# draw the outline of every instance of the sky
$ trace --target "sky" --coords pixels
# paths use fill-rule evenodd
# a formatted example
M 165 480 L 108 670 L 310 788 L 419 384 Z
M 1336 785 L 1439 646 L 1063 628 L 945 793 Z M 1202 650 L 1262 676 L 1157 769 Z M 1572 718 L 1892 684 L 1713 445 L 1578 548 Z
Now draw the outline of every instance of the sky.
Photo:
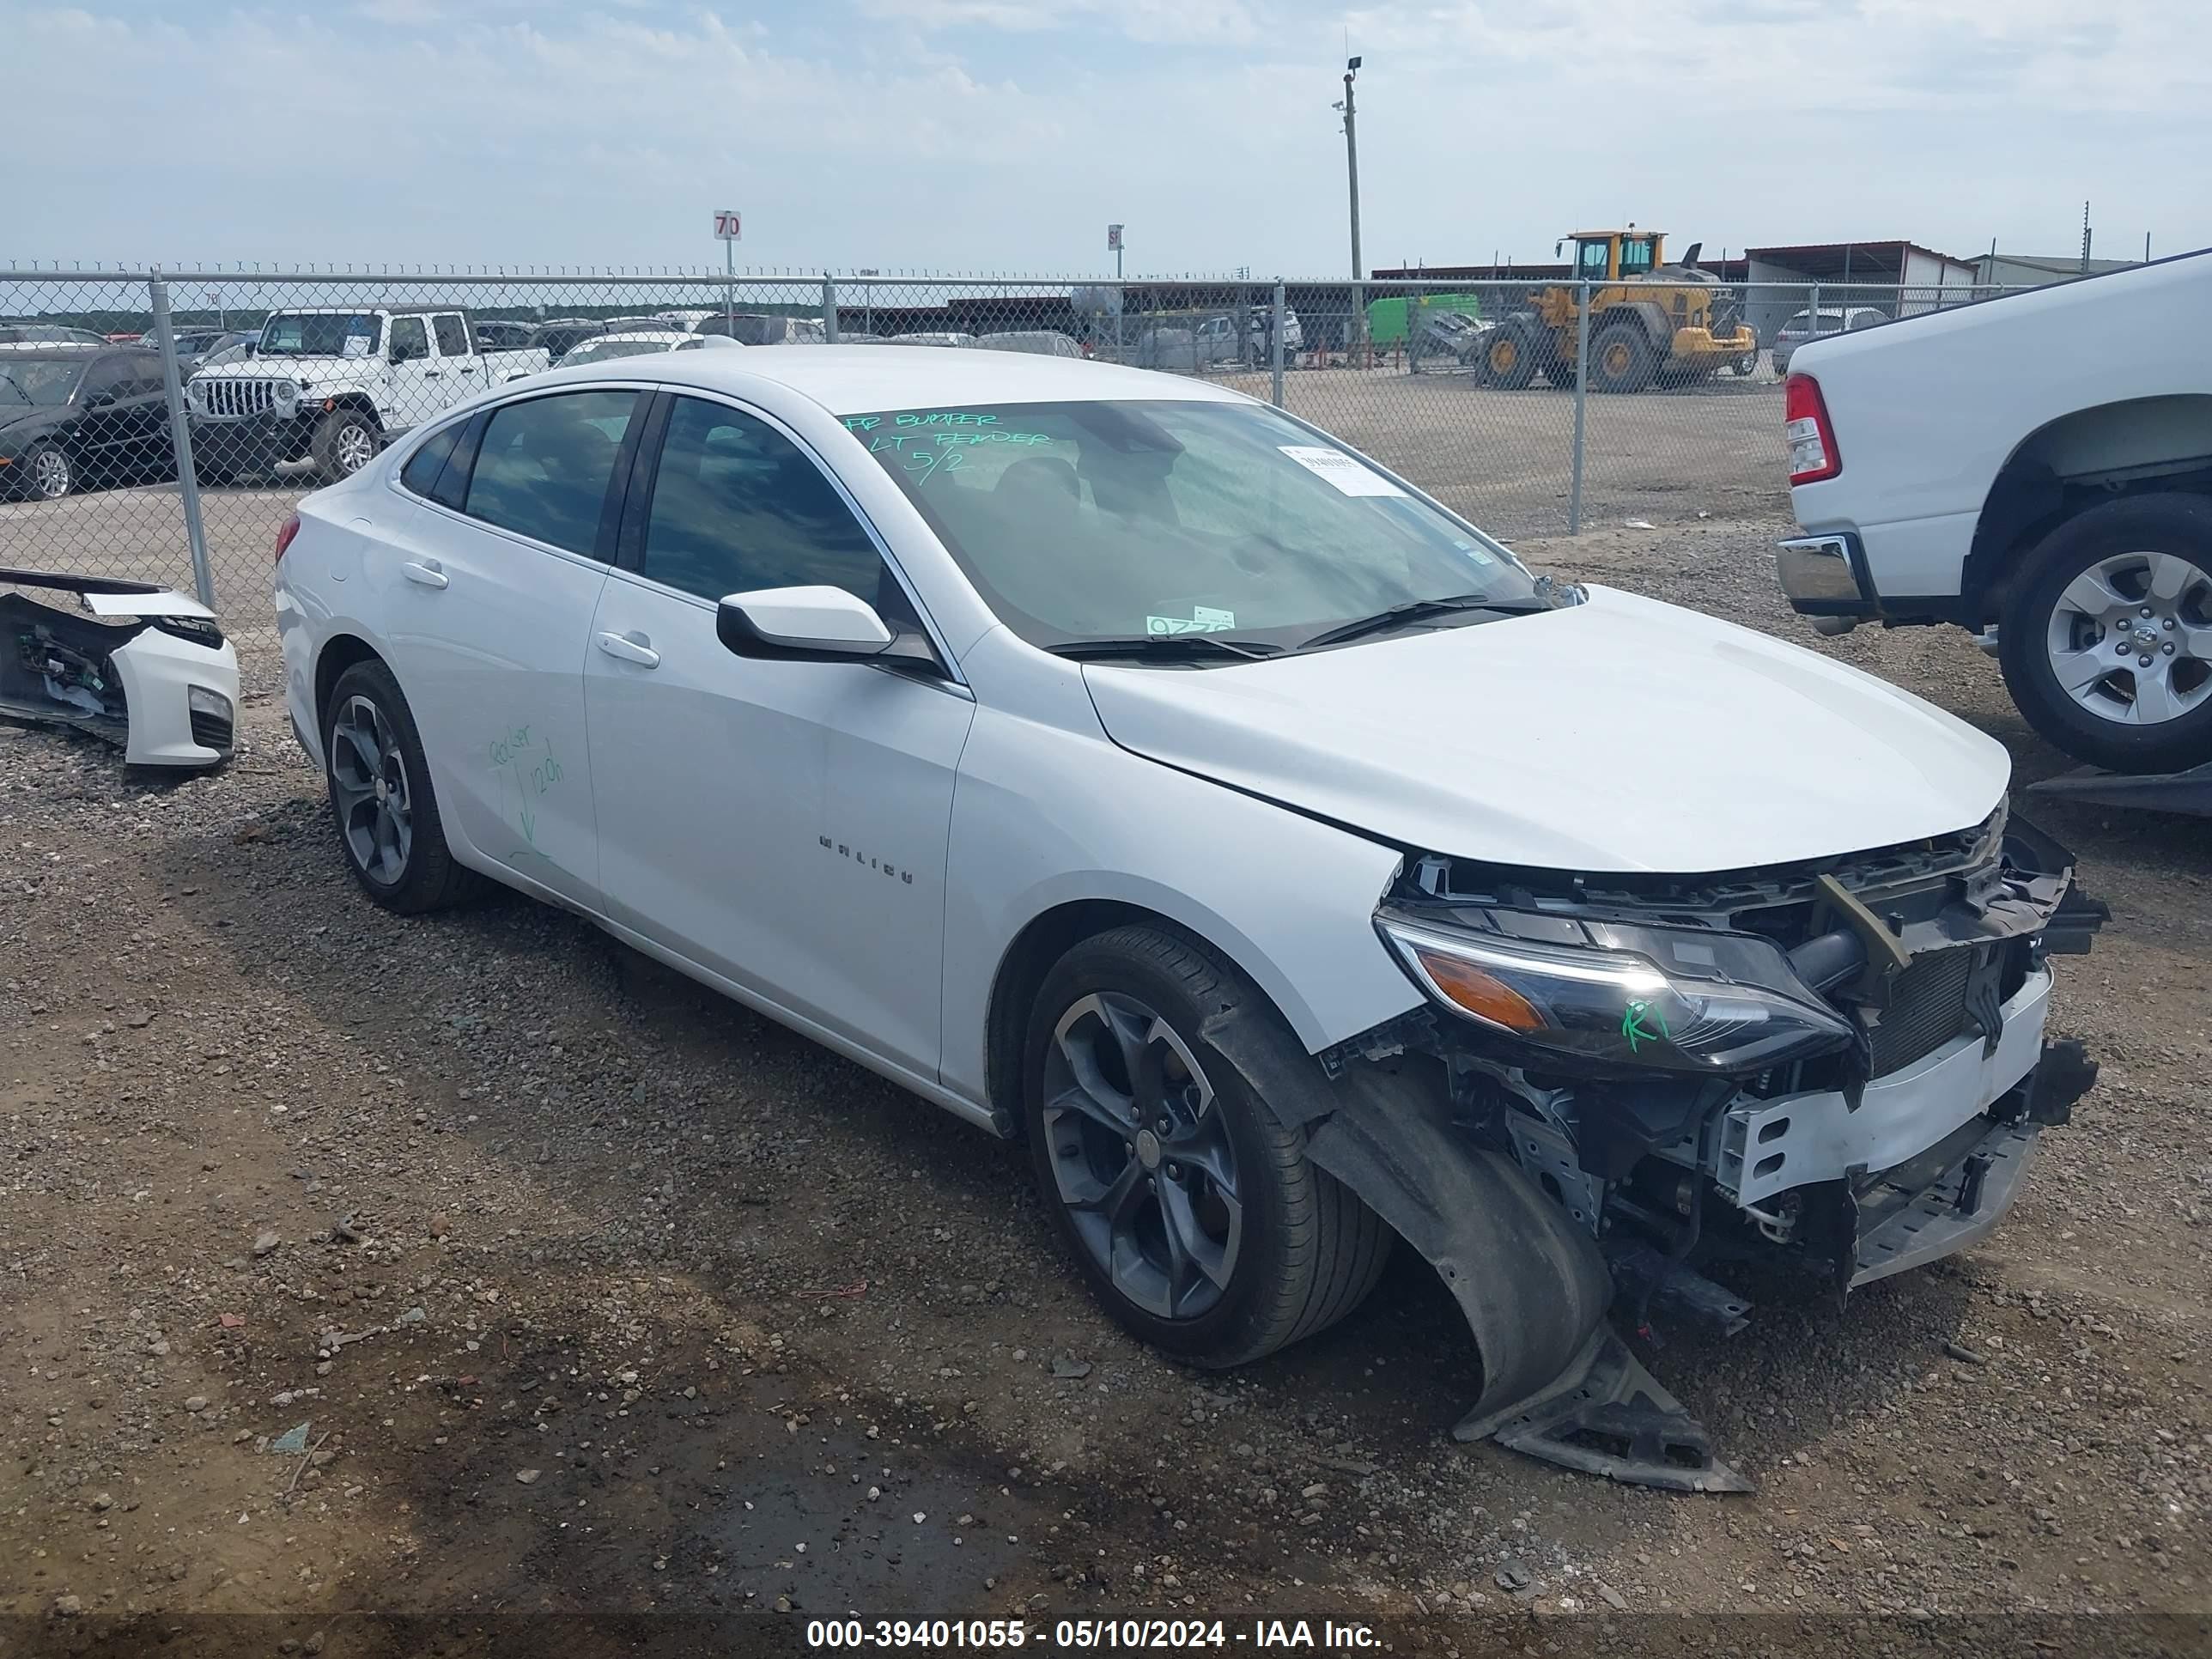
M 714 210 L 744 214 L 740 267 L 1060 274 L 1110 272 L 1103 227 L 1126 222 L 1128 273 L 1333 276 L 1350 270 L 1345 144 L 1337 112 L 1346 45 L 1364 59 L 1357 86 L 1364 252 L 1368 267 L 1549 258 L 1557 236 L 1632 220 L 1717 251 L 1776 243 L 1907 238 L 1951 253 L 2078 252 L 2082 201 L 2092 201 L 2099 256 L 2172 253 L 2212 242 L 2212 8 L 2197 0 L 1411 0 L 1346 9 L 1300 0 L 781 0 L 708 6 L 668 0 L 359 0 L 229 9 L 216 0 L 97 0 L 80 9 L 0 0 L 16 181 L 0 212 L 0 262 L 718 268 Z

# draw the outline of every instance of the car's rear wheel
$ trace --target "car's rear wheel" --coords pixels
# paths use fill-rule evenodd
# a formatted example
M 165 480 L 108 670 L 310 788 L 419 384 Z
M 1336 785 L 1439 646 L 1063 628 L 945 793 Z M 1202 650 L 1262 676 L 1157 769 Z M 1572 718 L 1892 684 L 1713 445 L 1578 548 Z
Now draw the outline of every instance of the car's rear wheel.
M 1358 1306 L 1379 1276 L 1394 1235 L 1364 1203 L 1305 1158 L 1304 1133 L 1279 1123 L 1205 1034 L 1210 1020 L 1242 1015 L 1289 1066 L 1313 1063 L 1259 991 L 1233 969 L 1179 938 L 1133 925 L 1079 943 L 1049 973 L 1034 1006 L 1024 1079 L 1032 1161 L 1040 1191 L 1086 1283 L 1117 1320 L 1139 1338 L 1196 1364 L 1223 1368 L 1252 1360 L 1328 1327 Z
M 2098 505 L 2058 526 L 2027 556 L 2000 619 L 2000 654 L 2007 685 L 2031 725 L 2049 741 L 2081 760 L 2118 771 L 2158 774 L 2212 762 L 2212 500 L 2174 492 L 2118 499 Z
M 411 712 L 386 665 L 370 659 L 350 666 L 339 677 L 328 702 L 324 732 L 326 778 L 338 840 L 356 879 L 375 902 L 398 913 L 419 913 L 454 903 L 477 891 L 483 878 L 454 860 L 443 836 L 438 804 Z
M 68 454 L 58 446 L 47 442 L 33 447 L 24 463 L 29 495 L 35 500 L 53 501 L 66 497 L 76 486 L 76 471 Z

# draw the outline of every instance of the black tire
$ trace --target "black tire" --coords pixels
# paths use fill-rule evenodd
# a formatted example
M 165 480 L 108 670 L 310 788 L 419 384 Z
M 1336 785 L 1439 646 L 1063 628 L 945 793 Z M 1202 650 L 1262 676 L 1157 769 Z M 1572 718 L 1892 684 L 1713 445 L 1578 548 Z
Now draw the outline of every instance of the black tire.
M 1483 384 L 1503 389 L 1520 389 L 1527 387 L 1540 366 L 1543 355 L 1536 331 L 1516 318 L 1495 329 L 1482 346 L 1480 362 Z
M 56 501 L 66 497 L 76 489 L 78 481 L 76 470 L 67 452 L 56 443 L 44 442 L 33 445 L 21 459 L 24 489 L 29 500 Z
M 1748 378 L 1756 374 L 1759 365 L 1759 349 L 1754 345 L 1752 349 L 1731 360 L 1727 366 L 1730 373 L 1740 378 Z
M 339 848 L 359 885 L 380 906 L 401 914 L 420 914 L 455 904 L 481 891 L 485 878 L 454 860 L 446 842 L 435 796 L 416 724 L 395 678 L 384 663 L 373 659 L 351 665 L 338 678 L 322 715 L 326 782 Z M 373 820 L 395 793 L 390 767 L 368 768 L 364 750 L 343 733 L 362 704 L 369 705 L 387 731 L 399 765 L 397 781 L 404 790 L 409 832 L 397 863 L 380 862 L 373 868 L 356 836 L 365 811 Z M 370 799 L 361 798 L 365 779 Z M 373 842 L 383 838 L 372 828 Z
M 1195 1365 L 1220 1369 L 1247 1363 L 1322 1330 L 1356 1309 L 1379 1278 L 1395 1235 L 1353 1194 L 1305 1158 L 1304 1132 L 1282 1125 L 1202 1034 L 1209 1019 L 1239 1013 L 1279 1048 L 1286 1066 L 1313 1063 L 1261 991 L 1239 972 L 1200 947 L 1150 927 L 1127 926 L 1079 943 L 1049 972 L 1034 1005 L 1025 1050 L 1024 1106 L 1033 1170 L 1046 1208 L 1086 1283 L 1116 1320 L 1139 1339 Z M 1228 1149 L 1242 1218 L 1231 1223 L 1219 1266 L 1226 1285 L 1202 1276 L 1190 1298 L 1164 1312 L 1137 1301 L 1095 1255 L 1062 1185 L 1063 1175 L 1113 1190 L 1107 1167 L 1137 1183 L 1126 1206 L 1134 1250 L 1151 1231 L 1164 1254 L 1167 1197 L 1176 1196 L 1186 1216 L 1227 1215 L 1213 1182 L 1198 1170 L 1208 1141 Z M 1149 1164 L 1142 1151 L 1114 1149 L 1112 1131 L 1097 1115 L 1048 1109 L 1048 1078 L 1066 1054 L 1055 1037 L 1066 1020 L 1073 1040 L 1085 1035 L 1085 1006 L 1108 996 L 1163 1021 L 1211 1090 L 1211 1105 L 1190 1113 L 1191 1087 L 1169 1082 L 1181 1073 L 1177 1050 L 1165 1039 L 1141 1043 L 1141 1066 L 1159 1086 L 1140 1114 L 1174 1113 L 1196 1127 L 1152 1141 Z M 1133 1120 L 1131 1148 L 1140 1148 L 1152 1131 Z M 1088 1212 L 1084 1224 L 1119 1237 L 1101 1215 Z M 1103 1068 L 1127 1082 L 1126 1062 L 1109 1057 Z M 1091 1053 L 1126 1054 L 1103 1040 Z M 1146 1263 L 1127 1256 L 1133 1277 Z
M 1605 325 L 1593 338 L 1588 381 L 1590 390 L 1610 393 L 1639 392 L 1650 385 L 1659 367 L 1658 355 L 1645 329 L 1639 323 L 1625 320 Z
M 353 475 L 367 465 L 382 445 L 382 436 L 375 420 L 359 410 L 343 408 L 328 412 L 318 422 L 311 440 L 311 453 L 319 476 L 333 483 Z
M 2058 525 L 2026 556 L 2006 598 L 2000 619 L 2000 659 L 2008 688 L 2031 726 L 2048 741 L 2079 760 L 2118 772 L 2152 774 L 2179 770 L 2212 761 L 2212 663 L 2191 653 L 2190 636 L 2212 640 L 2212 498 L 2160 492 L 2106 501 Z M 2052 660 L 2055 631 L 2062 628 L 2078 648 L 2111 653 L 2112 674 L 2086 690 L 2091 702 L 2123 718 L 2133 699 L 2142 657 L 2120 651 L 2120 628 L 2138 628 L 2150 670 L 2193 705 L 2172 718 L 2146 726 L 2100 715 L 2064 690 Z M 2071 584 L 2109 561 L 2130 561 L 2109 570 L 2106 586 L 2125 602 L 2101 626 L 2063 601 Z M 2194 568 L 2176 594 L 2162 597 L 2149 591 L 2150 558 L 2162 555 Z M 2140 574 L 2130 562 L 2142 556 Z

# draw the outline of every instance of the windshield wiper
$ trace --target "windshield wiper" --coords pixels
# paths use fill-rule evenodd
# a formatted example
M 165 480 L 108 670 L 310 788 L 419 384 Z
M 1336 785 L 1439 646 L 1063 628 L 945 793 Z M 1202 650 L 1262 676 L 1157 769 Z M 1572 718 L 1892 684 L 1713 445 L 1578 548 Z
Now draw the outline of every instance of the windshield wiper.
M 26 404 L 32 404 L 34 401 L 11 374 L 3 370 L 0 370 L 0 381 L 4 381 Z
M 1278 655 L 1284 647 L 1271 642 L 1239 640 L 1206 633 L 1081 639 L 1045 647 L 1051 654 L 1075 660 L 1127 659 L 1161 661 L 1184 661 L 1211 657 L 1251 660 Z
M 1480 610 L 1504 615 L 1525 615 L 1555 608 L 1540 599 L 1502 599 L 1478 594 L 1464 594 L 1441 598 L 1413 599 L 1326 629 L 1302 641 L 1297 648 L 1301 651 L 1340 643 L 1457 612 Z

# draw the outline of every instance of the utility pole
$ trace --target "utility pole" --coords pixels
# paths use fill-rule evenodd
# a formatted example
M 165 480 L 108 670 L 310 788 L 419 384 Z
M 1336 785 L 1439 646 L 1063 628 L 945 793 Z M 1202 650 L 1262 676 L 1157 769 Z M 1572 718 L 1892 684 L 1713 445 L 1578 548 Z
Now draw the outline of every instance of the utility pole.
M 1360 240 L 1358 179 L 1356 133 L 1355 76 L 1362 64 L 1361 56 L 1349 56 L 1343 80 L 1345 98 L 1335 106 L 1342 112 L 1347 148 L 1351 256 L 1352 272 L 1352 314 L 1346 333 L 1347 355 L 1364 337 L 1364 273 Z

